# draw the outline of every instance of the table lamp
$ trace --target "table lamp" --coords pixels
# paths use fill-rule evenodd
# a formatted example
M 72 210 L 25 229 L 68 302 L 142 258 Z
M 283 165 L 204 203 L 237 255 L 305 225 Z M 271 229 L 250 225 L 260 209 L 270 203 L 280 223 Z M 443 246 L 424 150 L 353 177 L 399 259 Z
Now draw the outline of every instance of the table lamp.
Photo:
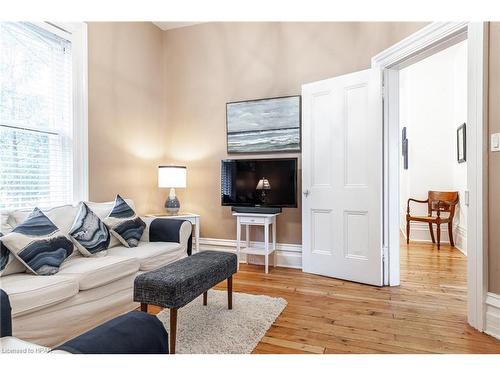
M 185 166 L 158 166 L 158 187 L 163 188 L 170 188 L 170 192 L 168 197 L 165 203 L 165 207 L 168 213 L 173 214 L 177 214 L 180 208 L 180 203 L 175 193 L 175 188 L 186 188 L 186 182 L 187 170 Z

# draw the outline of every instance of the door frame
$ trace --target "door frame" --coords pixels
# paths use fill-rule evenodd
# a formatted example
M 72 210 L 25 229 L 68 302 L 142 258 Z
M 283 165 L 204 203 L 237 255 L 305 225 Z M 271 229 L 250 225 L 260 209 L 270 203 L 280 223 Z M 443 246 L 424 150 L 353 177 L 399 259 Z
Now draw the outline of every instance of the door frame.
M 383 243 L 382 250 L 384 262 L 384 284 L 392 286 L 400 285 L 400 237 L 399 164 L 400 160 L 399 109 L 399 69 L 409 65 L 460 41 L 467 39 L 468 54 L 467 83 L 468 128 L 467 135 L 467 185 L 469 197 L 467 235 L 467 289 L 468 321 L 470 325 L 480 331 L 484 331 L 485 313 L 485 301 L 487 289 L 488 270 L 487 266 L 488 244 L 487 200 L 488 196 L 488 101 L 488 22 L 434 22 L 378 54 L 372 58 L 372 67 L 379 67 L 383 72 L 384 81 L 382 94 L 384 99 L 383 152 Z

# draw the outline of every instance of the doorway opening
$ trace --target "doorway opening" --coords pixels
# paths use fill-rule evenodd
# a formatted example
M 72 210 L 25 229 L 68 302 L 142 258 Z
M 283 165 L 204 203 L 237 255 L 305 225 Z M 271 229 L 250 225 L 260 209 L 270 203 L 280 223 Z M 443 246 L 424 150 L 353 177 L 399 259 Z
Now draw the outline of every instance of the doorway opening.
M 372 66 L 382 69 L 384 80 L 384 125 L 383 137 L 384 143 L 383 214 L 384 285 L 400 285 L 400 245 L 401 241 L 400 180 L 399 164 L 401 156 L 402 135 L 400 131 L 399 80 L 401 70 L 464 40 L 467 44 L 467 111 L 466 132 L 467 188 L 464 192 L 463 201 L 467 207 L 466 243 L 467 259 L 467 319 L 469 324 L 480 331 L 484 331 L 485 307 L 484 303 L 487 287 L 487 237 L 487 155 L 488 145 L 487 118 L 488 24 L 481 22 L 435 22 L 372 58 Z M 408 165 L 411 169 L 411 159 Z
M 467 40 L 463 40 L 399 70 L 399 128 L 401 136 L 399 174 L 401 248 L 400 263 L 402 283 L 427 284 L 427 288 L 439 288 L 447 293 L 438 294 L 437 299 L 445 300 L 449 296 L 453 297 L 451 302 L 466 308 L 467 290 L 467 270 L 466 266 L 467 240 L 467 175 L 466 144 L 467 108 Z

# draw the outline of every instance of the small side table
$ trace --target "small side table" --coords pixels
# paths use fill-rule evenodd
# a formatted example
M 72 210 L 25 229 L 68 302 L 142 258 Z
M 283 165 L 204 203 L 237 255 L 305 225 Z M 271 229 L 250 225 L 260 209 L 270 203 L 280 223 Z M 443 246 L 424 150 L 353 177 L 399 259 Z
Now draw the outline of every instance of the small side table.
M 268 274 L 269 262 L 269 255 L 273 253 L 273 267 L 276 267 L 276 258 L 275 254 L 276 246 L 276 217 L 280 214 L 266 214 L 244 213 L 235 213 L 232 214 L 237 218 L 237 246 L 238 268 L 239 264 L 240 253 L 255 255 L 264 255 L 265 259 L 265 273 Z M 264 226 L 264 248 L 252 247 L 250 246 L 249 233 L 249 226 Z M 245 225 L 246 227 L 245 247 L 242 247 L 241 240 L 241 225 Z M 272 226 L 272 245 L 271 245 L 269 236 L 270 226 Z
M 191 213 L 181 213 L 172 215 L 167 213 L 151 214 L 145 215 L 148 217 L 155 217 L 169 219 L 181 219 L 190 221 L 194 228 L 194 242 L 195 252 L 198 253 L 199 251 L 200 227 L 200 215 Z

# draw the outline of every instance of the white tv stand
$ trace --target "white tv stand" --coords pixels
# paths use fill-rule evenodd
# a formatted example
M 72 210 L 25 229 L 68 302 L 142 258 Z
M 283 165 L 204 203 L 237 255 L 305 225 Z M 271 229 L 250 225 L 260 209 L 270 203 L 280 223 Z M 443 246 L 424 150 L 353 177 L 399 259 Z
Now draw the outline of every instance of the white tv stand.
M 237 219 L 237 246 L 238 268 L 239 266 L 240 253 L 255 255 L 264 255 L 265 259 L 265 273 L 268 274 L 269 262 L 269 255 L 273 253 L 273 267 L 276 267 L 276 257 L 275 253 L 276 247 L 276 218 L 280 213 L 272 214 L 240 213 L 234 212 L 233 214 Z M 264 226 L 264 248 L 250 246 L 249 231 L 249 227 L 253 225 L 256 226 Z M 242 247 L 241 234 L 241 225 L 246 225 L 245 247 Z M 272 226 L 272 245 L 271 247 L 269 232 L 270 226 Z

